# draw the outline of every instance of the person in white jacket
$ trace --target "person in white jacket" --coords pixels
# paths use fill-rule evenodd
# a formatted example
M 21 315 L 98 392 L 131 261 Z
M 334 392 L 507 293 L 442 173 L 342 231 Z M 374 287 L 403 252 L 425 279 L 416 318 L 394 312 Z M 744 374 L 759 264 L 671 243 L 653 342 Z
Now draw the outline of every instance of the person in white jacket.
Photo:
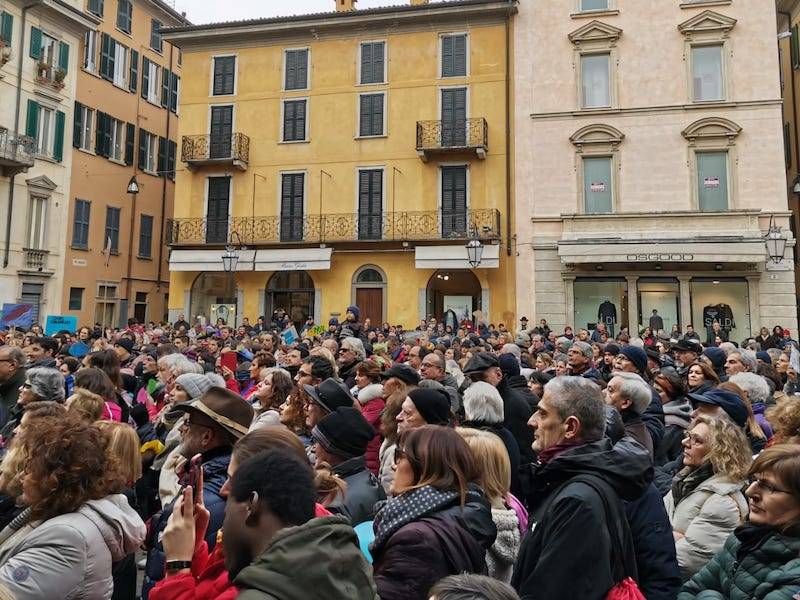
M 20 501 L 27 508 L 0 533 L 0 586 L 5 586 L 17 600 L 74 599 L 109 600 L 113 592 L 112 564 L 135 551 L 145 538 L 145 525 L 122 494 L 116 493 L 125 486 L 117 460 L 106 453 L 108 441 L 98 428 L 67 418 L 43 417 L 27 425 L 15 442 L 24 446 L 26 459 Z
M 725 541 L 735 528 L 744 523 L 748 514 L 748 503 L 742 492 L 752 459 L 749 444 L 741 428 L 725 417 L 698 416 L 684 438 L 684 468 L 676 474 L 670 493 L 663 500 L 673 528 L 679 567 L 684 582 L 696 574 L 724 545 Z

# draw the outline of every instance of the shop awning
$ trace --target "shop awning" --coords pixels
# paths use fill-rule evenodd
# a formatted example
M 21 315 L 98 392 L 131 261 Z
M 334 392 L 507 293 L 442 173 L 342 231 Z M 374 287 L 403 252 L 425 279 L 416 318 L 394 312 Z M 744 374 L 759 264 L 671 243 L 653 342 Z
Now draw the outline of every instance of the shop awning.
M 170 254 L 169 263 L 170 271 L 223 271 L 222 253 L 225 251 L 221 249 L 213 250 L 203 250 L 173 249 Z M 239 259 L 236 271 L 253 271 L 253 264 L 256 250 L 239 250 Z
M 448 245 L 446 246 L 417 246 L 415 250 L 415 261 L 417 269 L 471 269 L 468 259 L 467 251 L 465 245 Z M 482 260 L 478 268 L 499 268 L 500 245 L 486 244 L 483 251 Z
M 729 241 L 717 242 L 689 241 L 678 243 L 660 243 L 655 240 L 641 240 L 636 242 L 618 243 L 582 243 L 558 242 L 558 253 L 563 263 L 579 264 L 584 263 L 616 263 L 645 262 L 672 263 L 701 262 L 726 262 L 755 263 L 763 261 L 767 258 L 763 241 Z
M 255 258 L 255 271 L 284 271 L 307 270 L 330 270 L 332 249 L 328 248 L 284 248 L 286 249 L 262 250 L 257 250 Z

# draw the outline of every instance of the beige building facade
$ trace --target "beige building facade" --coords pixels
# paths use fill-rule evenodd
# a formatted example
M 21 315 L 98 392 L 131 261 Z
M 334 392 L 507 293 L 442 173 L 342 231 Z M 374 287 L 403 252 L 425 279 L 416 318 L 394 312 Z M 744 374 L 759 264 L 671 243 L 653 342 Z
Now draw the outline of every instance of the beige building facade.
M 737 341 L 777 324 L 797 330 L 793 246 L 786 186 L 774 0 L 729 1 L 640 2 L 636 0 L 541 0 L 521 4 L 515 23 L 515 147 L 514 180 L 517 221 L 516 242 L 521 267 L 517 269 L 517 313 L 532 319 L 546 318 L 555 331 L 565 326 L 592 329 L 602 321 L 615 335 L 623 326 L 637 332 L 651 324 L 667 330 L 692 324 L 704 339 L 716 320 L 727 338 Z M 787 241 L 784 258 L 770 259 L 763 239 L 772 218 Z

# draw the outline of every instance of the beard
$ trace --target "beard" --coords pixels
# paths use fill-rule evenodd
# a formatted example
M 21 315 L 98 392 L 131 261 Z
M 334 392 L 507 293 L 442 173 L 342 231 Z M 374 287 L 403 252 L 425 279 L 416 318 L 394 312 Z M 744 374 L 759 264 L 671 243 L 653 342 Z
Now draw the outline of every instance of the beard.
M 249 548 L 246 544 L 236 541 L 232 535 L 223 535 L 223 547 L 225 555 L 225 566 L 228 573 L 228 579 L 232 582 L 239 573 L 245 568 L 251 564 L 254 558 Z

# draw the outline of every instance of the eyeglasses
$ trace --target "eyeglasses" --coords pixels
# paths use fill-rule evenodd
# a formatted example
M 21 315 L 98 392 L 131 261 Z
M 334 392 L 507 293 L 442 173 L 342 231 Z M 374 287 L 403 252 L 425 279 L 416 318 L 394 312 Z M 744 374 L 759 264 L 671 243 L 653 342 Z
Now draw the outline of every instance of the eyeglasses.
M 770 494 L 781 493 L 793 495 L 793 492 L 783 489 L 777 487 L 772 484 L 768 481 L 762 478 L 752 477 L 749 480 L 749 484 L 756 486 L 766 493 Z
M 702 445 L 706 443 L 705 439 L 695 434 L 688 433 L 684 435 L 683 440 L 684 442 L 688 443 L 689 446 Z

